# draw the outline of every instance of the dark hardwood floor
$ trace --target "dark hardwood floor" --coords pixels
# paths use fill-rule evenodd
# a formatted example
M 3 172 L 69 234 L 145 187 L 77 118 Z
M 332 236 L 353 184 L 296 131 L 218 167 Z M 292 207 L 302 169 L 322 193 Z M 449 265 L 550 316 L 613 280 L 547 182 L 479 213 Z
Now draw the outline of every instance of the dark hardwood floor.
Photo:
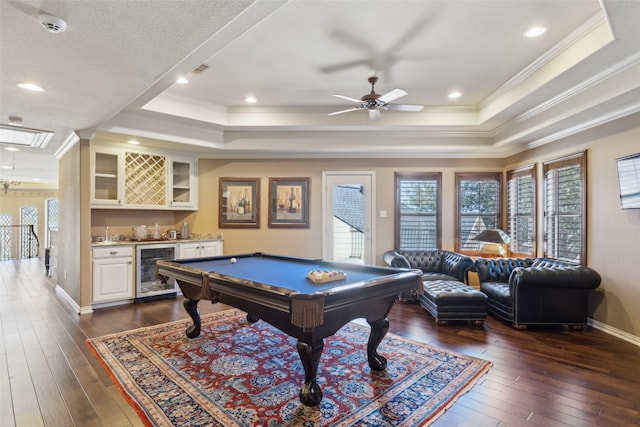
M 621 426 L 640 425 L 640 348 L 591 327 L 579 332 L 564 328 L 533 328 L 521 332 L 490 316 L 482 327 L 465 324 L 437 326 L 427 312 L 417 305 L 396 303 L 390 315 L 390 332 L 440 347 L 489 360 L 494 364 L 489 372 L 432 425 L 437 426 Z M 182 308 L 182 298 L 100 309 L 91 314 L 79 316 L 56 294 L 54 285 L 46 278 L 42 260 L 0 261 L 0 426 L 143 426 L 141 422 L 84 342 L 88 338 L 189 317 Z M 201 313 L 223 310 L 226 306 L 201 302 Z

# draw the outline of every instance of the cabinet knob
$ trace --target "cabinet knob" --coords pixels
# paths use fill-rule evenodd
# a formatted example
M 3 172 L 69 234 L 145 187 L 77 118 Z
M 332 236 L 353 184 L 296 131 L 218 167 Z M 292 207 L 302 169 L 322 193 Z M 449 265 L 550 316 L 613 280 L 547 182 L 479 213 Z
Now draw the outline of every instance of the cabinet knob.
M 119 252 L 115 251 L 110 251 L 110 253 L 109 251 L 110 255 L 115 255 Z

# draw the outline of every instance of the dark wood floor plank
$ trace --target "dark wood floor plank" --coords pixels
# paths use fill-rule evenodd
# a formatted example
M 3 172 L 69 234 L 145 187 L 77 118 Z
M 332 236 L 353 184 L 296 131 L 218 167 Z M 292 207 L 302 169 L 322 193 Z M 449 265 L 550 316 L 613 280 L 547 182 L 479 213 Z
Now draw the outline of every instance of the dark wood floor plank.
M 127 415 L 122 411 L 120 406 L 112 399 L 110 394 L 107 389 L 101 383 L 94 369 L 89 364 L 75 370 L 81 386 L 87 395 L 88 400 L 92 402 L 93 408 L 97 416 L 105 425 L 114 426 L 123 426 L 129 423 Z
M 573 332 L 561 327 L 535 328 L 524 331 L 515 330 L 507 323 L 491 317 L 480 327 L 463 323 L 438 326 L 427 312 L 417 304 L 396 304 L 390 313 L 389 332 L 438 347 L 491 361 L 493 365 L 489 372 L 434 423 L 434 427 L 481 426 L 640 426 L 640 347 L 591 328 Z M 179 298 L 102 309 L 80 316 L 55 292 L 55 284 L 45 277 L 42 260 L 0 262 L 0 393 L 0 426 L 72 425 L 77 426 L 144 426 L 135 411 L 125 400 L 103 367 L 86 345 L 87 338 L 188 318 Z M 225 305 L 202 302 L 199 307 L 202 314 L 230 308 Z
M 44 426 L 40 411 L 34 386 L 28 366 L 27 362 L 27 358 L 22 348 L 19 336 L 16 334 L 5 335 L 7 368 L 9 377 L 9 386 L 11 391 L 13 411 L 16 426 Z
M 65 427 L 74 425 L 73 421 L 62 396 L 52 375 L 48 372 L 32 377 L 42 417 L 47 426 L 56 426 Z
M 15 421 L 10 383 L 10 377 L 8 367 L 8 362 L 6 352 L 6 348 L 4 336 L 4 332 L 1 319 L 0 320 L 0 426 L 11 426 L 15 425 Z
M 145 425 L 139 417 L 137 413 L 134 409 L 123 397 L 120 390 L 116 386 L 112 384 L 110 387 L 106 388 L 106 391 L 109 395 L 113 401 L 127 418 L 129 424 L 126 424 L 126 426 L 139 427 L 145 427 Z

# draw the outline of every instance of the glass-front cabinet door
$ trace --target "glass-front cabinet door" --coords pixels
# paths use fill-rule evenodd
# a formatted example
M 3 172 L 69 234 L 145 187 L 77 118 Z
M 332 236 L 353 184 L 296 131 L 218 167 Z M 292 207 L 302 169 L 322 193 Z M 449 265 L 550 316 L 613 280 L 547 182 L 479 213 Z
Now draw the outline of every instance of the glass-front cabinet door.
M 118 206 L 122 204 L 122 187 L 123 169 L 122 156 L 118 153 L 114 151 L 101 151 L 96 150 L 92 152 L 91 163 L 92 161 L 91 169 L 93 172 L 91 175 L 91 203 L 97 205 L 109 205 Z
M 197 163 L 193 160 L 186 160 L 173 158 L 171 162 L 171 171 L 170 176 L 171 180 L 170 189 L 170 205 L 174 208 L 197 209 L 197 188 L 196 184 L 197 178 Z

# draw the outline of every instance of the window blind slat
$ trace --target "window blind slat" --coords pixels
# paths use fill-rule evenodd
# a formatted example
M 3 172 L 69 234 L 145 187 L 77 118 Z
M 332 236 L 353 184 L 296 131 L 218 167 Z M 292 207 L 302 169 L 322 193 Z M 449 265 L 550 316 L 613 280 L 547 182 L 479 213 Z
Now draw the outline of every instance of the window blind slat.
M 404 174 L 396 173 L 396 225 L 395 248 L 407 250 L 426 250 L 435 249 L 439 246 L 440 232 L 440 205 L 440 174 Z
M 508 233 L 511 238 L 511 251 L 535 257 L 535 170 L 534 166 L 528 166 L 516 171 L 511 171 L 507 173 L 507 199 Z
M 545 190 L 545 256 L 581 263 L 584 259 L 584 225 L 585 221 L 584 208 L 585 187 L 583 178 L 584 174 L 584 154 L 577 155 L 544 164 Z
M 484 243 L 472 240 L 475 235 L 484 229 L 495 228 L 502 228 L 501 219 L 501 173 L 456 173 L 457 207 L 457 230 L 456 251 L 465 252 L 479 252 Z

